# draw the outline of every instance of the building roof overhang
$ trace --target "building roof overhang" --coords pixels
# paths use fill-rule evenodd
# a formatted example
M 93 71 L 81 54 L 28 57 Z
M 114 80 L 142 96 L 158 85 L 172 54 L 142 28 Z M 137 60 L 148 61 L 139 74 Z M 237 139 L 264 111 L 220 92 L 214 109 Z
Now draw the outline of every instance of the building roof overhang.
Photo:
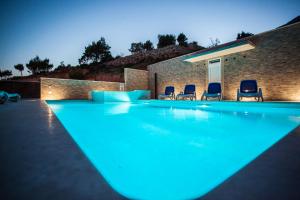
M 231 42 L 221 45 L 207 49 L 202 50 L 188 55 L 184 58 L 184 61 L 188 62 L 192 62 L 192 63 L 204 60 L 206 60 L 223 56 L 231 54 L 245 51 L 250 50 L 255 48 L 254 44 L 247 40 L 240 40 L 232 42 Z

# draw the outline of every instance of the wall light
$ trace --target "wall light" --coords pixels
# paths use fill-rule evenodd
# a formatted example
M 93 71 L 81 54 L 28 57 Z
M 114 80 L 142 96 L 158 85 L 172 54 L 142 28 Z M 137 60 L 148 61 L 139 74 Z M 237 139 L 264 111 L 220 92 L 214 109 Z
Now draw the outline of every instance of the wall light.
M 52 93 L 51 87 L 52 88 L 50 84 L 48 87 L 48 94 L 51 95 Z
M 120 83 L 119 89 L 120 91 L 124 91 L 125 89 L 125 84 L 124 83 Z

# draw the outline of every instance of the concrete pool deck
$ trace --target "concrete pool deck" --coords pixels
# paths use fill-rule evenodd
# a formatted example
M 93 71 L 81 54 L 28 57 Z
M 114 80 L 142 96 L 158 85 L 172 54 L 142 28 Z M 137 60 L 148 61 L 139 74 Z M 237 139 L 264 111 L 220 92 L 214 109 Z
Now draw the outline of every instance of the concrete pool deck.
M 125 199 L 111 188 L 97 171 L 75 143 L 59 121 L 45 103 L 39 100 L 24 100 L 17 103 L 8 103 L 0 106 L 0 199 L 53 199 L 57 200 L 64 199 L 109 199 Z M 297 128 L 251 163 L 204 196 L 198 199 L 205 200 L 235 200 L 240 199 L 247 200 L 286 199 L 293 200 L 300 199 L 300 126 Z

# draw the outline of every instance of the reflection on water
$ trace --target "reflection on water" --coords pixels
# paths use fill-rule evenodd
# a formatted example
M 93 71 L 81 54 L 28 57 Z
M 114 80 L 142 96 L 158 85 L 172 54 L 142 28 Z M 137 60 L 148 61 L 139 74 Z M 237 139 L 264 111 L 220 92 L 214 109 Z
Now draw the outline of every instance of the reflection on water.
M 182 119 L 191 118 L 191 117 L 197 120 L 200 119 L 207 119 L 208 117 L 208 112 L 206 111 L 191 109 L 182 109 L 172 108 L 171 110 L 172 114 L 175 119 Z
M 123 114 L 128 113 L 130 108 L 131 104 L 130 102 L 123 102 L 125 103 L 114 104 L 109 107 L 108 112 L 108 113 L 113 114 Z
M 166 129 L 162 127 L 157 126 L 152 124 L 146 123 L 145 122 L 142 126 L 144 130 L 150 133 L 151 134 L 166 135 L 170 134 L 170 130 Z

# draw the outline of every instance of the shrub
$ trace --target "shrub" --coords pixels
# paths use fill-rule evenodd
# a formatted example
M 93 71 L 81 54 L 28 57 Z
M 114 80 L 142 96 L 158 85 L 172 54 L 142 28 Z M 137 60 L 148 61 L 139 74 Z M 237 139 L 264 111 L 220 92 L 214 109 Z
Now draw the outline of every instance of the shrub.
M 175 35 L 169 34 L 165 34 L 167 35 L 158 35 L 158 41 L 157 48 L 162 48 L 168 46 L 177 44 L 176 43 L 176 39 Z
M 69 74 L 69 78 L 71 79 L 84 80 L 84 78 L 85 78 L 83 73 L 80 71 L 71 71 Z

